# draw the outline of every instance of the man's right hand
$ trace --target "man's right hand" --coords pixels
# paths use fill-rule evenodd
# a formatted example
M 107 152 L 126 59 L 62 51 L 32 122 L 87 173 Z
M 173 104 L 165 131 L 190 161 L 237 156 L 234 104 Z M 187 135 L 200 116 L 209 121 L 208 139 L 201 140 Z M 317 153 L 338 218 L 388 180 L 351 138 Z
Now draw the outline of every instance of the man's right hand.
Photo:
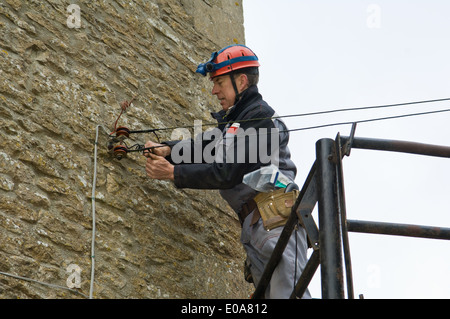
M 153 147 L 158 146 L 162 146 L 151 149 L 150 152 L 159 156 L 166 157 L 170 155 L 171 151 L 170 147 L 167 145 L 156 143 L 152 141 L 148 141 L 145 145 L 145 148 Z M 144 156 L 149 157 L 149 151 L 144 151 Z

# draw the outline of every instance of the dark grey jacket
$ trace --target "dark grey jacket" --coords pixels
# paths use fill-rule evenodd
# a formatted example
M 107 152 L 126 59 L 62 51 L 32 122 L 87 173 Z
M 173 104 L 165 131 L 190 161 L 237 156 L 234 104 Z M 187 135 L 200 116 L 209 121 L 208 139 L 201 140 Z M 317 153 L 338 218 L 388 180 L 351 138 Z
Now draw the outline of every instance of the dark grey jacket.
M 274 111 L 262 98 L 256 86 L 252 86 L 245 91 L 239 101 L 229 112 L 222 111 L 211 114 L 218 122 L 218 128 L 221 134 L 220 139 L 209 137 L 204 133 L 197 137 L 189 140 L 164 142 L 172 147 L 172 155 L 168 159 L 175 164 L 174 176 L 175 180 L 175 185 L 179 188 L 206 189 L 219 189 L 222 196 L 239 215 L 242 205 L 258 193 L 242 182 L 243 176 L 248 173 L 270 164 L 268 156 L 275 158 L 275 152 L 280 171 L 294 181 L 296 173 L 295 165 L 291 159 L 288 147 L 289 134 L 285 125 L 280 119 L 271 119 L 276 115 Z M 177 144 L 178 153 L 189 151 L 191 155 L 190 160 L 179 163 L 174 158 L 174 148 Z M 199 156 L 195 160 L 193 155 L 197 150 L 197 155 L 199 150 L 206 150 L 215 157 L 214 161 L 203 159 L 199 161 Z M 234 132 L 229 127 L 238 122 L 240 126 L 239 133 L 244 132 L 249 133 L 241 135 Z

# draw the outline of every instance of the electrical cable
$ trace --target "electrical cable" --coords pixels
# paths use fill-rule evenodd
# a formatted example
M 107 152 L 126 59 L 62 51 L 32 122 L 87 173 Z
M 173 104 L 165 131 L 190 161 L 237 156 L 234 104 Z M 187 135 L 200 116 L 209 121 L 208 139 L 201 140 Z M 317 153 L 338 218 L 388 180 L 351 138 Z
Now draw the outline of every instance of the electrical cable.
M 395 107 L 419 104 L 432 103 L 447 101 L 450 101 L 450 98 L 443 98 L 441 99 L 437 99 L 416 101 L 400 103 L 371 106 L 339 109 L 334 109 L 323 111 L 304 113 L 293 114 L 287 115 L 248 119 L 236 121 L 218 122 L 212 122 L 202 123 L 201 126 L 211 126 L 224 125 L 233 123 L 237 122 L 242 123 L 255 121 L 268 120 L 296 117 L 301 117 L 328 114 L 342 112 L 356 111 Z M 182 126 L 159 128 L 148 129 L 138 130 L 133 130 L 129 132 L 130 134 L 135 133 L 154 133 L 158 131 L 171 130 L 183 128 L 193 128 L 197 125 L 186 125 Z M 329 126 L 338 125 L 342 125 L 339 123 L 334 124 L 329 124 Z M 325 127 L 323 126 L 319 126 L 316 128 Z M 366 121 L 358 121 L 362 123 Z M 346 122 L 342 124 L 349 124 Z M 312 129 L 317 127 L 311 127 Z
M 450 112 L 450 109 L 443 109 L 441 110 L 430 111 L 415 113 L 411 113 L 393 116 L 384 117 L 367 119 L 360 120 L 354 121 L 341 122 L 331 123 L 320 125 L 300 128 L 284 130 L 279 132 L 288 132 L 315 129 L 334 126 L 347 125 L 355 123 L 364 123 L 378 121 L 394 119 L 409 117 L 426 115 L 439 113 Z
M 311 130 L 335 126 L 347 125 L 372 122 L 379 121 L 394 119 L 425 115 L 441 113 L 450 112 L 450 109 L 444 109 L 440 110 L 429 111 L 416 113 L 411 113 L 399 115 L 375 118 L 365 119 L 353 121 L 341 122 L 337 122 L 324 124 L 312 126 L 298 128 L 282 130 L 277 131 L 278 133 L 282 133 Z M 272 134 L 268 132 L 264 133 L 259 132 L 254 134 L 250 134 L 234 135 L 229 138 L 243 138 L 251 136 L 260 136 L 264 134 Z M 223 137 L 224 140 L 228 137 Z
M 47 283 L 33 279 L 16 275 L 10 274 L 11 273 L 0 272 L 0 274 L 6 276 L 21 280 L 22 280 L 35 283 L 53 288 L 66 290 L 71 292 L 74 293 L 81 295 L 86 298 L 89 297 L 84 294 L 76 290 L 66 287 L 58 285 Z
M 450 101 L 450 98 L 444 98 L 440 99 L 426 100 L 419 101 L 405 102 L 401 103 L 381 105 L 373 106 L 359 107 L 351 108 L 335 109 L 331 110 L 314 112 L 301 114 L 296 114 L 281 116 L 279 118 L 295 117 L 302 116 L 318 115 L 335 113 L 340 112 L 355 111 L 368 110 L 373 109 L 388 108 L 400 106 L 404 106 L 418 104 L 431 103 L 447 101 Z
M 96 225 L 96 215 L 95 198 L 97 174 L 97 152 L 98 148 L 99 128 L 101 127 L 105 130 L 102 125 L 96 125 L 96 136 L 94 144 L 94 162 L 93 175 L 91 203 L 92 203 L 92 228 L 91 251 L 91 277 L 90 282 L 89 299 L 93 299 L 94 282 L 95 270 L 95 247 Z

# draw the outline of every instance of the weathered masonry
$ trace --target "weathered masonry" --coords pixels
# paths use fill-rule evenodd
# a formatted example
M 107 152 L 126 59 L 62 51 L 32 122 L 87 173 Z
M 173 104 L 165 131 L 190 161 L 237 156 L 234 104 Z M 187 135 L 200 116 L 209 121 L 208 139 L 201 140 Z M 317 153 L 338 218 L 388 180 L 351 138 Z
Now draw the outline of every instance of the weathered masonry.
M 248 298 L 250 286 L 242 279 L 243 252 L 239 243 L 240 227 L 236 217 L 215 191 L 176 190 L 171 183 L 146 179 L 143 156 L 137 152 L 118 162 L 107 150 L 108 133 L 120 111 L 119 102 L 138 97 L 120 120 L 122 125 L 135 129 L 192 125 L 195 120 L 210 121 L 208 113 L 219 107 L 210 95 L 210 81 L 195 73 L 196 65 L 210 56 L 211 52 L 232 43 L 244 43 L 242 0 L 125 0 L 102 1 L 50 0 L 36 1 L 0 0 L 0 201 L 0 298 L 85 298 L 91 292 L 95 298 Z M 95 193 L 92 197 L 94 174 L 94 144 L 97 126 L 99 130 Z M 90 252 L 95 224 L 95 256 Z M 155 136 L 138 136 L 140 143 Z M 170 138 L 170 132 L 160 134 L 162 140 Z M 93 261 L 95 273 L 92 282 L 91 270 Z M 93 198 L 96 219 L 93 225 Z

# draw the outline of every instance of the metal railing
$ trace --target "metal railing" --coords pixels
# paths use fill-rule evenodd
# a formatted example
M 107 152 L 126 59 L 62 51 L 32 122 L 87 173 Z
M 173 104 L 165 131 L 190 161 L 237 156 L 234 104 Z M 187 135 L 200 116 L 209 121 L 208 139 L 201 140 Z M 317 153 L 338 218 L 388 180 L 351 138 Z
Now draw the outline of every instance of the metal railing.
M 299 223 L 305 228 L 309 246 L 313 251 L 304 269 L 291 294 L 291 298 L 298 298 L 302 297 L 313 277 L 319 265 L 321 265 L 321 286 L 323 299 L 344 299 L 344 266 L 347 291 L 347 298 L 354 299 L 351 259 L 348 236 L 348 232 L 355 232 L 450 240 L 450 228 L 354 220 L 347 220 L 346 211 L 342 164 L 343 155 L 349 156 L 352 148 L 398 152 L 450 158 L 450 147 L 402 141 L 361 138 L 354 138 L 355 124 L 349 137 L 341 137 L 339 133 L 335 139 L 321 139 L 316 142 L 316 160 L 311 169 L 292 209 L 291 214 L 278 240 L 273 252 L 253 295 L 254 299 L 262 298 L 271 278 L 273 272 L 280 260 L 289 239 L 295 227 Z M 318 202 L 318 210 L 319 228 L 311 215 L 315 206 Z

